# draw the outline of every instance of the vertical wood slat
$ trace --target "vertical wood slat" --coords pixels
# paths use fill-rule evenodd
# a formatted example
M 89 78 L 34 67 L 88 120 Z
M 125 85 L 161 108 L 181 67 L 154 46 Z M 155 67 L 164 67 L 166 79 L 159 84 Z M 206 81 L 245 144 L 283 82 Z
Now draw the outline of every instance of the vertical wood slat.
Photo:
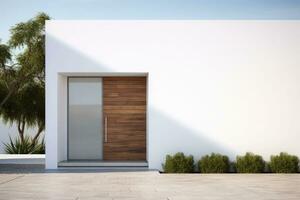
M 146 160 L 146 77 L 103 77 L 103 112 L 104 118 L 107 117 L 107 142 L 104 143 L 104 160 L 123 160 L 127 161 L 134 160 Z

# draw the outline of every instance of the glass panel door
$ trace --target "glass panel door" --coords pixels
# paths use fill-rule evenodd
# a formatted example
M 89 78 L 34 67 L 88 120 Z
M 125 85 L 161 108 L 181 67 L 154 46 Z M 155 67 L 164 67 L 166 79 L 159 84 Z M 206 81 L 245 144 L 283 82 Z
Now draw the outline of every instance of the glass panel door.
M 103 159 L 103 139 L 102 98 L 102 78 L 84 78 L 70 77 L 68 80 L 68 160 L 88 160 Z

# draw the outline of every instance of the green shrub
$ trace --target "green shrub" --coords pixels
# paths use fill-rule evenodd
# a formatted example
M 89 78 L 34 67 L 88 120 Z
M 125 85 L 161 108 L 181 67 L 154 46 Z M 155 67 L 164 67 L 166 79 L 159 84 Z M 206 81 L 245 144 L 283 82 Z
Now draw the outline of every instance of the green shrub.
M 237 171 L 236 166 L 236 162 L 230 162 L 230 172 L 236 173 Z
M 211 153 L 213 154 L 204 156 L 199 160 L 198 165 L 199 171 L 202 173 L 224 173 L 229 172 L 230 166 L 229 158 L 227 156 L 219 154 Z
M 271 156 L 270 162 L 269 165 L 271 172 L 278 173 L 297 173 L 299 169 L 299 159 L 298 157 L 294 155 L 290 155 L 286 153 L 281 152 L 280 155 L 275 155 Z
M 5 152 L 8 154 L 44 154 L 45 152 L 45 147 L 44 138 L 39 144 L 38 140 L 37 142 L 33 142 L 33 140 L 28 136 L 26 136 L 25 135 L 23 143 L 19 137 L 16 137 L 14 141 L 9 136 L 10 142 L 6 144 L 5 145 Z
M 247 152 L 245 156 L 237 156 L 236 163 L 236 167 L 237 173 L 259 173 L 264 172 L 265 164 L 264 160 L 263 159 L 260 155 L 256 155 L 252 153 Z
M 34 151 L 33 154 L 45 154 L 45 145 L 44 138 L 43 138 L 40 143 L 37 143 Z
M 179 152 L 180 153 L 176 153 L 174 156 L 168 155 L 166 157 L 165 164 L 163 164 L 163 166 L 164 172 L 169 173 L 190 173 L 194 171 L 194 161 L 193 156 L 185 156 L 183 153 Z

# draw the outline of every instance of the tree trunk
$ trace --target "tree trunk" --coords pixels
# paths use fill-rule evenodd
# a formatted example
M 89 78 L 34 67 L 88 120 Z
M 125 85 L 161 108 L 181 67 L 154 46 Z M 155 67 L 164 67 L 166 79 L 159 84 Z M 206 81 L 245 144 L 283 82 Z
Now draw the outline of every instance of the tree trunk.
M 22 143 L 24 142 L 24 134 L 25 124 L 25 120 L 23 119 L 22 121 L 21 118 L 18 122 L 18 130 L 20 138 Z
M 41 133 L 44 129 L 43 126 L 39 126 L 38 131 L 34 137 L 32 141 L 34 142 L 32 143 L 35 143 L 39 137 Z

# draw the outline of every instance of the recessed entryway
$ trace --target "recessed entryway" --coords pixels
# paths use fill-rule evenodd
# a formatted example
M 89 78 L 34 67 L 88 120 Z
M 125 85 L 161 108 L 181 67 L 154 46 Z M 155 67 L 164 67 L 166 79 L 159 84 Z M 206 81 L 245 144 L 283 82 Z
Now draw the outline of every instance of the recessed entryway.
M 68 77 L 68 161 L 76 161 L 76 163 L 87 163 L 92 161 L 98 164 L 105 163 L 99 161 L 111 161 L 132 163 L 136 166 L 142 163 L 143 167 L 146 160 L 146 104 L 147 106 L 146 97 L 146 77 L 111 77 Z

